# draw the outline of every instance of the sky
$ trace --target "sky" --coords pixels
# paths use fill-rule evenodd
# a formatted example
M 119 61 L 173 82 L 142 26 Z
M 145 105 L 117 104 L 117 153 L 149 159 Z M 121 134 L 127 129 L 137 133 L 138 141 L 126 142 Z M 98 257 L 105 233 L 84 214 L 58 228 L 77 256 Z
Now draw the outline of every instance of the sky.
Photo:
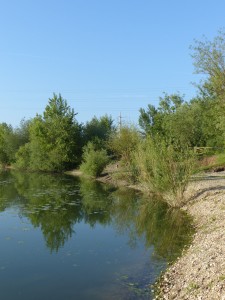
M 185 1 L 175 0 L 26 0 L 0 0 L 0 123 L 5 122 L 15 127 L 19 125 L 22 118 L 29 119 L 35 117 L 36 113 L 42 114 L 53 93 L 59 93 L 77 113 L 77 121 L 84 123 L 91 120 L 95 116 L 99 117 L 105 114 L 111 115 L 114 120 L 118 122 L 120 113 L 124 123 L 138 123 L 139 109 L 146 108 L 148 104 L 158 105 L 159 98 L 165 92 L 169 94 L 179 92 L 188 101 L 197 94 L 193 82 L 199 82 L 201 75 L 194 74 L 194 70 L 190 47 L 195 39 L 202 40 L 204 34 L 211 41 L 225 25 L 225 0 L 191 0 Z

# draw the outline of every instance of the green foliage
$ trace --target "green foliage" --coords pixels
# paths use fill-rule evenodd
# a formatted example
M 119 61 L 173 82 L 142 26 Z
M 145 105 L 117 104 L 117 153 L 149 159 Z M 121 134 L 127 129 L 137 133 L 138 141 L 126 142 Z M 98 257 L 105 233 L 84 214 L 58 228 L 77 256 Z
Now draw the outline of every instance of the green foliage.
M 218 118 L 219 114 L 218 105 L 218 101 L 202 92 L 202 94 L 192 100 L 188 103 L 184 101 L 182 97 L 178 94 L 168 95 L 166 93 L 164 98 L 160 98 L 159 107 L 156 108 L 150 104 L 147 109 L 148 110 L 140 109 L 139 123 L 145 134 L 149 135 L 153 138 L 157 136 L 172 140 L 191 147 L 200 146 L 219 147 L 223 147 L 224 141 L 225 122 Z M 224 124 L 224 131 L 222 126 L 221 124 Z
M 131 163 L 132 159 L 133 152 L 139 143 L 141 139 L 140 135 L 138 131 L 135 127 L 131 126 L 131 127 L 127 126 L 123 126 L 120 130 L 119 132 L 116 132 L 112 134 L 109 140 L 109 147 L 110 149 L 117 158 L 121 159 L 121 160 L 124 165 L 129 164 Z
M 84 143 L 86 144 L 89 142 L 93 142 L 97 148 L 101 148 L 106 146 L 106 142 L 111 134 L 116 131 L 115 130 L 115 126 L 113 125 L 113 121 L 111 117 L 112 116 L 104 115 L 98 119 L 95 115 L 91 121 L 87 122 L 83 128 L 83 133 Z
M 29 122 L 24 120 L 22 120 L 20 124 L 20 126 L 15 129 L 11 126 L 4 123 L 0 124 L 0 164 L 5 165 L 9 165 L 15 162 L 16 157 L 15 156 L 20 146 L 24 145 L 28 141 L 29 137 L 28 134 Z
M 16 147 L 17 146 L 14 140 L 13 128 L 5 123 L 1 123 L 0 126 L 0 164 L 2 164 L 4 166 L 10 164 L 10 162 L 14 159 L 14 155 Z
M 82 157 L 83 161 L 80 167 L 81 171 L 88 175 L 95 177 L 99 176 L 109 161 L 109 158 L 105 149 L 100 150 L 96 150 L 94 144 L 90 141 L 84 148 L 83 156 Z
M 191 46 L 192 52 L 192 57 L 194 61 L 194 65 L 195 67 L 196 73 L 203 74 L 207 75 L 207 78 L 204 83 L 207 88 L 211 90 L 211 94 L 214 93 L 218 97 L 223 97 L 225 94 L 225 55 L 224 57 L 225 49 L 225 31 L 219 31 L 217 36 L 211 41 L 205 37 L 201 40 L 195 40 L 194 46 Z
M 25 145 L 29 140 L 29 129 L 31 122 L 31 120 L 28 120 L 22 119 L 18 127 L 17 127 L 13 130 L 14 132 L 14 138 L 16 141 L 18 150 L 21 145 Z
M 138 181 L 149 191 L 155 194 L 159 194 L 161 196 L 172 206 L 178 206 L 182 205 L 184 192 L 193 169 L 194 163 L 193 153 L 188 147 L 179 144 L 169 143 L 162 138 L 152 139 L 151 137 L 147 137 L 139 146 L 134 155 L 135 162 L 137 167 Z
M 49 99 L 49 102 L 42 116 L 38 114 L 31 122 L 29 127 L 30 141 L 28 146 L 17 153 L 17 159 L 16 166 L 20 167 L 24 166 L 28 169 L 46 171 L 62 171 L 78 164 L 81 154 L 81 147 L 80 143 L 81 131 L 80 127 L 75 119 L 75 112 L 68 106 L 66 101 L 59 95 L 54 94 L 52 99 Z M 30 153 L 26 156 L 24 155 L 25 151 Z
M 149 104 L 147 110 L 141 109 L 140 110 L 139 124 L 144 131 L 145 134 L 149 135 L 153 138 L 157 136 L 163 137 L 172 140 L 191 146 L 195 146 L 200 141 L 199 138 L 201 135 L 201 127 L 199 127 L 199 110 L 197 106 L 191 105 L 185 102 L 182 96 L 178 94 L 173 94 L 171 95 L 165 94 L 163 98 L 160 98 L 158 109 Z
M 8 163 L 9 159 L 6 151 L 5 138 L 6 135 L 9 130 L 7 124 L 2 123 L 1 125 L 0 123 L 0 161 L 2 165 L 4 165 Z
M 163 136 L 166 134 L 164 126 L 165 122 L 166 124 L 165 118 L 169 115 L 173 115 L 180 107 L 184 102 L 183 97 L 178 94 L 167 95 L 165 92 L 164 97 L 160 97 L 159 102 L 159 106 L 160 107 L 156 108 L 152 105 L 148 105 L 148 106 L 147 110 L 140 108 L 139 124 L 146 134 L 150 134 L 152 136 L 159 135 Z
M 211 41 L 204 37 L 201 41 L 196 40 L 193 46 L 191 47 L 192 51 L 192 55 L 196 72 L 197 73 L 206 75 L 204 79 L 198 87 L 201 95 L 203 99 L 212 99 L 210 114 L 213 117 L 211 125 L 206 128 L 210 130 L 210 136 L 207 140 L 207 145 L 215 143 L 215 138 L 213 138 L 211 133 L 213 129 L 217 130 L 216 137 L 220 138 L 220 145 L 221 143 L 221 136 L 224 141 L 225 135 L 225 119 L 224 115 L 225 103 L 224 98 L 225 100 L 225 31 L 219 31 L 217 36 Z
M 16 154 L 16 162 L 15 164 L 16 168 L 24 170 L 26 169 L 30 169 L 30 143 L 26 143 L 26 144 L 20 147 Z

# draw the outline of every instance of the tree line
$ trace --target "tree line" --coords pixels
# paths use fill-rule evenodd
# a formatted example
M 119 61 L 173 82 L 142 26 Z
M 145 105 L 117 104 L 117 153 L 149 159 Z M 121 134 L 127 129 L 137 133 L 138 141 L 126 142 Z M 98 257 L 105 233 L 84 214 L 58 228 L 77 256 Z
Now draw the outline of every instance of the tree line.
M 140 108 L 139 126 L 123 125 L 120 129 L 115 125 L 111 116 L 105 115 L 99 118 L 94 117 L 85 124 L 78 123 L 74 109 L 70 107 L 65 99 L 60 95 L 53 94 L 48 103 L 42 115 L 37 115 L 31 120 L 22 120 L 19 126 L 15 128 L 5 123 L 0 123 L 0 162 L 3 166 L 12 165 L 19 169 L 59 172 L 80 167 L 82 171 L 90 175 L 98 176 L 109 162 L 115 159 L 120 162 L 131 180 L 140 182 L 152 190 L 171 190 L 171 193 L 177 193 L 177 182 L 186 182 L 186 175 L 190 173 L 189 166 L 193 157 L 191 149 L 195 147 L 210 147 L 213 152 L 224 151 L 225 127 L 224 107 L 225 103 L 225 33 L 220 31 L 212 41 L 205 39 L 195 42 L 191 48 L 194 65 L 196 73 L 204 74 L 203 80 L 197 85 L 197 95 L 192 99 L 185 101 L 184 96 L 178 93 L 170 94 L 165 93 L 160 99 L 157 107 L 150 104 L 145 108 Z M 183 194 L 183 187 L 180 186 L 179 194 Z

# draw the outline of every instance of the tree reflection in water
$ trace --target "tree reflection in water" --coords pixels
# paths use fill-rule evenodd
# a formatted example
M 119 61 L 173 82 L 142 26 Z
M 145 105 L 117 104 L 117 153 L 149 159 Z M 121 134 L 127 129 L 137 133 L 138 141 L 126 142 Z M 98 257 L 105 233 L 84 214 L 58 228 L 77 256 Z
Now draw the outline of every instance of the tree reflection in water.
M 14 172 L 3 172 L 1 176 L 0 204 L 0 210 L 2 211 L 6 208 L 16 204 L 20 209 L 20 213 L 28 218 L 34 227 L 40 227 L 46 242 L 47 247 L 52 251 L 58 251 L 73 234 L 76 234 L 76 224 L 82 221 L 94 228 L 97 223 L 103 226 L 113 226 L 118 233 L 128 233 L 130 246 L 135 247 L 139 238 L 144 239 L 146 249 L 154 245 L 154 256 L 172 260 L 180 253 L 184 244 L 187 244 L 190 239 L 190 221 L 186 215 L 181 211 L 168 209 L 167 205 L 158 199 L 150 199 L 145 197 L 140 193 L 130 189 L 116 189 L 110 186 L 101 184 L 87 179 L 80 179 L 60 175 Z

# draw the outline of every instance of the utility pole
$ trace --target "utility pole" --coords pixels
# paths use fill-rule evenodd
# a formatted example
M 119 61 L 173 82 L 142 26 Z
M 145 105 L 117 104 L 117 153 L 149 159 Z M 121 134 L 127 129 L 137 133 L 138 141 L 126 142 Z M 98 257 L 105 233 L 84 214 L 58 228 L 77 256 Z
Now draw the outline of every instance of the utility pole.
M 122 116 L 120 111 L 119 120 L 119 132 L 121 132 L 122 124 Z

